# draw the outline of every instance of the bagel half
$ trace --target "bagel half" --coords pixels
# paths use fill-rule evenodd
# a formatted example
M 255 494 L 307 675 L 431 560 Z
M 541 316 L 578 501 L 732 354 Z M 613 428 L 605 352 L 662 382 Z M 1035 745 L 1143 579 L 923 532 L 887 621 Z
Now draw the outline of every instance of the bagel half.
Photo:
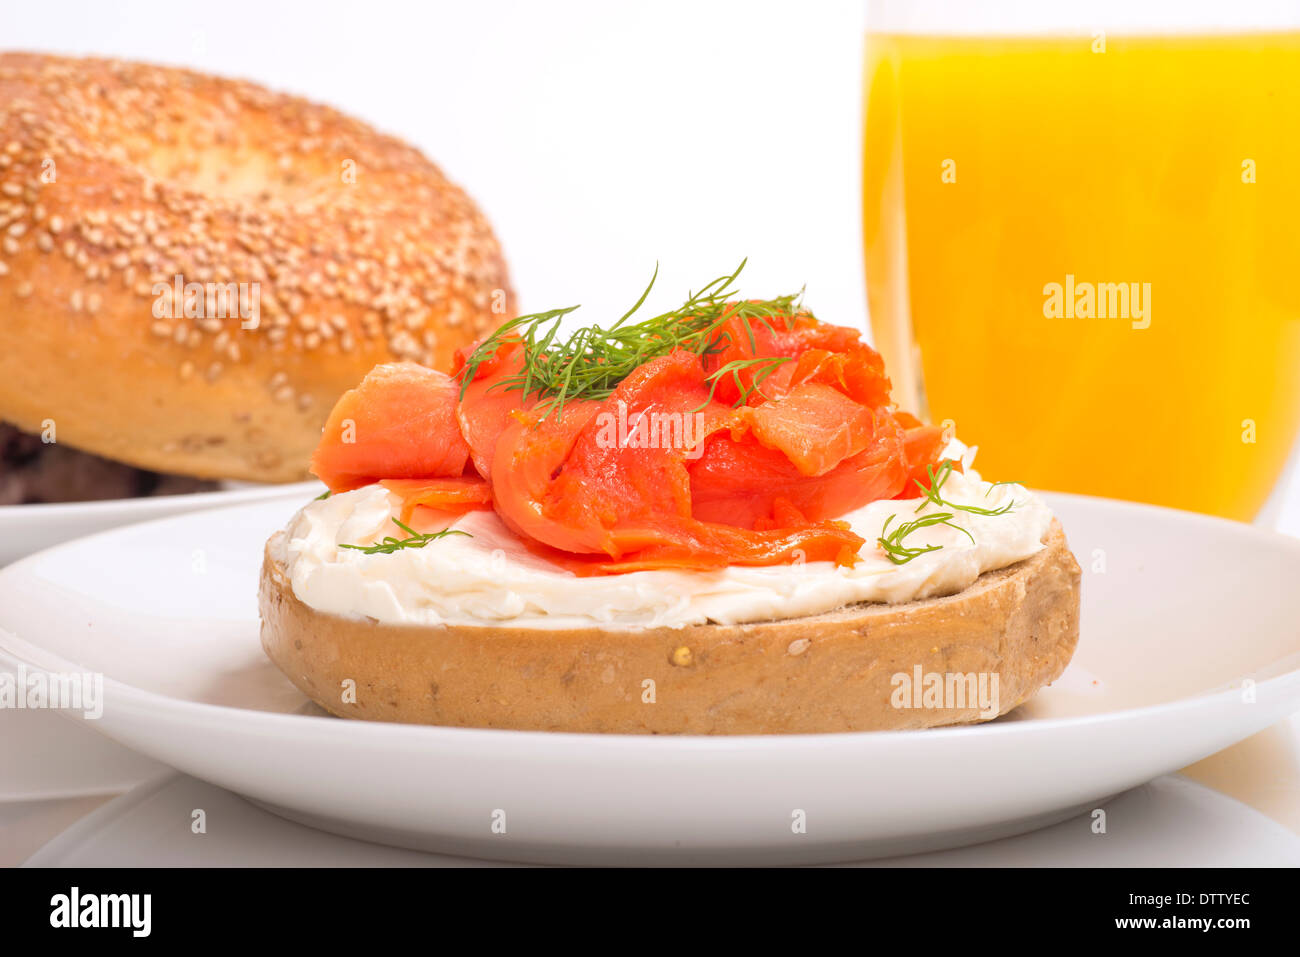
M 0 419 L 34 435 L 55 431 L 59 443 L 145 469 L 200 477 L 276 482 L 306 478 L 309 457 L 333 402 L 377 363 L 408 359 L 446 369 L 454 351 L 509 318 L 514 304 L 500 247 L 476 205 L 418 150 L 332 109 L 248 83 L 189 71 L 114 60 L 0 53 Z
M 760 623 L 629 630 L 391 625 L 321 613 L 297 600 L 279 557 L 282 531 L 267 544 L 259 592 L 262 646 L 272 661 L 308 697 L 334 715 L 371 720 L 484 728 L 617 733 L 760 734 L 913 729 L 987 720 L 975 702 L 964 708 L 898 707 L 896 674 L 997 674 L 997 714 L 1010 711 L 1060 675 L 1073 655 L 1079 631 L 1080 571 L 1058 522 L 1053 521 L 1040 552 L 1019 563 L 986 573 L 959 594 L 895 605 L 859 604 L 820 615 Z M 355 702 L 343 693 L 351 680 Z

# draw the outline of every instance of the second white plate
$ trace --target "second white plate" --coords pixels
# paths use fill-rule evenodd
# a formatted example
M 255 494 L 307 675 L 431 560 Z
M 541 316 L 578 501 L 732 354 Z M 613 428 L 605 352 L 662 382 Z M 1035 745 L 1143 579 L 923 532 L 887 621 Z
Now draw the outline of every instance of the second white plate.
M 288 496 L 309 499 L 324 488 L 319 482 L 311 481 L 289 485 L 245 485 L 209 492 L 99 501 L 0 506 L 0 566 L 53 545 L 111 528 L 201 509 L 229 506 Z
M 309 829 L 264 812 L 229 792 L 185 776 L 175 774 L 141 786 L 97 809 L 44 846 L 23 865 L 30 867 L 418 867 L 468 867 L 485 865 L 483 860 L 421 853 L 348 839 Z M 1036 832 L 973 846 L 913 856 L 877 859 L 870 866 L 904 867 L 1075 866 L 1118 867 L 1185 867 L 1300 866 L 1300 837 L 1255 810 L 1175 774 L 1163 777 L 1130 791 L 1107 804 L 1108 830 L 1098 834 L 1092 814 L 1084 814 Z M 219 822 L 219 837 L 192 832 L 192 811 L 201 807 L 210 821 Z M 1188 841 L 1189 833 L 1205 839 Z

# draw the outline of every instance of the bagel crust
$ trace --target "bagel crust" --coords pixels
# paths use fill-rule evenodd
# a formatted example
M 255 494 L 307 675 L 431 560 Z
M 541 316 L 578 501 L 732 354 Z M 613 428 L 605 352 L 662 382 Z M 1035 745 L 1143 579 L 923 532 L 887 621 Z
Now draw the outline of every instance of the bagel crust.
M 333 402 L 377 363 L 406 360 L 446 369 L 454 352 L 509 318 L 514 304 L 500 247 L 476 205 L 416 149 L 332 109 L 245 82 L 125 61 L 0 52 L 0 419 L 36 435 L 55 427 L 58 442 L 144 469 L 199 477 L 278 482 L 302 479 Z
M 913 729 L 988 720 L 973 700 L 964 708 L 899 706 L 898 674 L 997 674 L 997 712 L 1004 715 L 1061 675 L 1074 652 L 1079 630 L 1080 571 L 1058 522 L 1053 521 L 1040 553 L 1003 569 L 987 573 L 959 594 L 895 605 L 861 604 L 814 616 L 749 624 L 627 630 L 393 625 L 317 612 L 297 599 L 280 559 L 282 531 L 268 543 L 259 590 L 262 646 L 270 658 L 306 696 L 334 715 L 371 720 L 485 728 L 617 733 L 762 734 Z

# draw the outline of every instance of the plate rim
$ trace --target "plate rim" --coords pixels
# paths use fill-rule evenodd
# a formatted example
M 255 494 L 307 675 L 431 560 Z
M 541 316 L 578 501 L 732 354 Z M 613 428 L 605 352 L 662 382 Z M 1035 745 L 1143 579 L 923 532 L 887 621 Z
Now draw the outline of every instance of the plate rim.
M 89 517 L 105 515 L 116 509 L 139 510 L 145 512 L 194 502 L 196 511 L 211 502 L 210 508 L 235 507 L 278 496 L 296 488 L 308 491 L 313 487 L 324 488 L 323 484 L 316 480 L 299 482 L 271 484 L 197 492 L 86 501 L 50 502 L 10 505 L 0 505 L 0 527 L 11 521 L 21 522 L 27 517 L 35 516 L 37 520 L 58 520 L 85 514 Z M 166 515 L 149 517 L 129 524 L 142 524 L 151 521 L 177 517 L 177 513 L 172 512 Z M 50 547 L 72 544 L 99 532 L 93 532 Z
M 630 745 L 655 754 L 673 748 L 707 752 L 726 749 L 730 745 L 774 748 L 785 739 L 824 746 L 833 742 L 918 741 L 946 742 L 961 735 L 1022 736 L 1074 727 L 1153 717 L 1163 712 L 1219 706 L 1241 693 L 1234 687 L 1179 698 L 1171 701 L 1091 715 L 998 722 L 908 730 L 731 735 L 680 735 L 616 734 L 458 727 L 340 719 L 324 722 L 321 716 L 268 711 L 193 701 L 140 688 L 105 675 L 104 686 L 115 694 L 114 710 L 128 708 L 140 716 L 163 713 L 173 720 L 218 721 L 227 724 L 274 722 L 287 733 L 312 734 L 342 731 L 363 741 L 397 735 L 413 741 L 448 735 L 452 741 L 480 741 L 503 736 L 502 741 L 541 741 L 566 743 L 568 747 Z M 1087 507 L 1155 514 L 1164 521 L 1186 522 L 1279 545 L 1293 554 L 1300 566 L 1300 538 L 1245 522 L 1160 506 L 1071 493 L 1043 492 L 1051 500 L 1075 503 Z M 28 564 L 105 536 L 119 535 L 158 524 L 189 520 L 195 513 L 188 511 L 102 530 L 45 548 L 0 569 L 0 582 L 25 570 Z M 79 671 L 77 664 L 0 627 L 0 660 L 10 659 L 30 669 Z M 1300 696 L 1300 670 L 1299 666 L 1257 682 L 1258 693 L 1280 692 L 1283 697 Z M 257 501 L 241 501 L 201 511 L 209 514 L 263 507 L 278 499 L 300 494 L 293 486 L 284 486 Z M 38 651 L 47 664 L 36 664 L 13 643 Z M 61 713 L 67 720 L 82 721 L 77 715 Z M 93 722 L 98 731 L 102 719 Z

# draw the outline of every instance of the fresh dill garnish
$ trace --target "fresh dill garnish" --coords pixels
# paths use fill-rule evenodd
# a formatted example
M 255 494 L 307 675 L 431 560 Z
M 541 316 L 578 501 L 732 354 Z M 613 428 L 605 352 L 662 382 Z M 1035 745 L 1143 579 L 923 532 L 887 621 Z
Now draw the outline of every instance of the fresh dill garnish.
M 418 533 L 398 519 L 393 517 L 392 521 L 410 537 L 403 539 L 398 539 L 392 536 L 387 536 L 380 542 L 367 546 L 352 544 L 339 544 L 339 548 L 359 550 L 366 554 L 390 554 L 400 549 L 409 548 L 421 548 L 433 541 L 452 535 L 461 535 L 472 537 L 468 532 L 452 529 L 445 529 L 437 532 L 424 534 Z
M 995 487 L 1006 485 L 1022 485 L 1023 483 L 1016 481 L 1002 481 L 991 483 L 990 484 L 988 489 L 986 489 L 984 497 L 987 497 Z
M 331 497 L 332 491 L 328 489 L 313 499 L 313 501 L 320 501 Z
M 953 461 L 947 458 L 936 471 L 933 465 L 927 466 L 927 471 L 930 481 L 928 489 L 920 480 L 913 480 L 922 493 L 923 500 L 914 511 L 918 512 L 928 504 L 933 504 L 939 507 L 959 510 L 974 514 L 986 516 L 995 516 L 1004 514 L 1012 510 L 1016 504 L 1013 500 L 998 509 L 988 509 L 975 506 L 959 504 L 945 500 L 941 495 L 942 487 L 953 471 Z
M 745 404 L 753 393 L 764 395 L 761 388 L 763 381 L 774 372 L 779 365 L 791 361 L 791 357 L 775 356 L 777 357 L 759 357 L 742 360 L 734 360 L 723 365 L 706 377 L 705 381 L 711 383 L 707 399 L 691 412 L 700 412 L 713 400 L 719 383 L 728 376 L 731 376 L 739 392 L 738 406 Z M 757 369 L 752 378 L 752 384 L 747 386 L 741 378 L 739 373 L 746 369 Z
M 970 532 L 953 522 L 954 515 L 950 512 L 937 512 L 906 522 L 901 523 L 891 532 L 889 528 L 890 524 L 897 516 L 892 514 L 886 521 L 877 542 L 890 561 L 897 565 L 905 564 L 920 555 L 941 549 L 942 545 L 907 546 L 903 544 L 904 539 L 917 530 L 924 528 L 942 524 L 959 530 L 974 542 Z
M 494 359 L 504 344 L 517 341 L 524 349 L 521 371 L 503 378 L 491 387 L 523 391 L 523 402 L 535 396 L 546 401 L 540 405 L 544 417 L 554 411 L 559 417 L 569 401 L 606 399 L 638 366 L 682 348 L 702 356 L 714 354 L 730 345 L 730 332 L 722 329 L 731 319 L 738 319 L 752 351 L 757 351 L 756 324 L 775 332 L 774 322 L 783 322 L 789 329 L 797 315 L 811 315 L 802 306 L 802 292 L 759 301 L 728 301 L 736 293 L 735 282 L 748 261 L 744 259 L 734 271 L 707 284 L 676 309 L 640 321 L 630 321 L 645 302 L 658 276 L 658 266 L 637 302 L 609 327 L 591 325 L 560 336 L 560 321 L 580 307 L 574 306 L 517 317 L 503 324 L 471 353 L 460 373 L 462 398 L 482 364 Z M 710 374 L 714 385 L 729 373 L 740 383 L 738 363 L 765 364 L 764 379 L 778 363 L 775 356 L 736 361 Z M 761 381 L 756 376 L 755 386 L 742 390 L 741 404 Z

